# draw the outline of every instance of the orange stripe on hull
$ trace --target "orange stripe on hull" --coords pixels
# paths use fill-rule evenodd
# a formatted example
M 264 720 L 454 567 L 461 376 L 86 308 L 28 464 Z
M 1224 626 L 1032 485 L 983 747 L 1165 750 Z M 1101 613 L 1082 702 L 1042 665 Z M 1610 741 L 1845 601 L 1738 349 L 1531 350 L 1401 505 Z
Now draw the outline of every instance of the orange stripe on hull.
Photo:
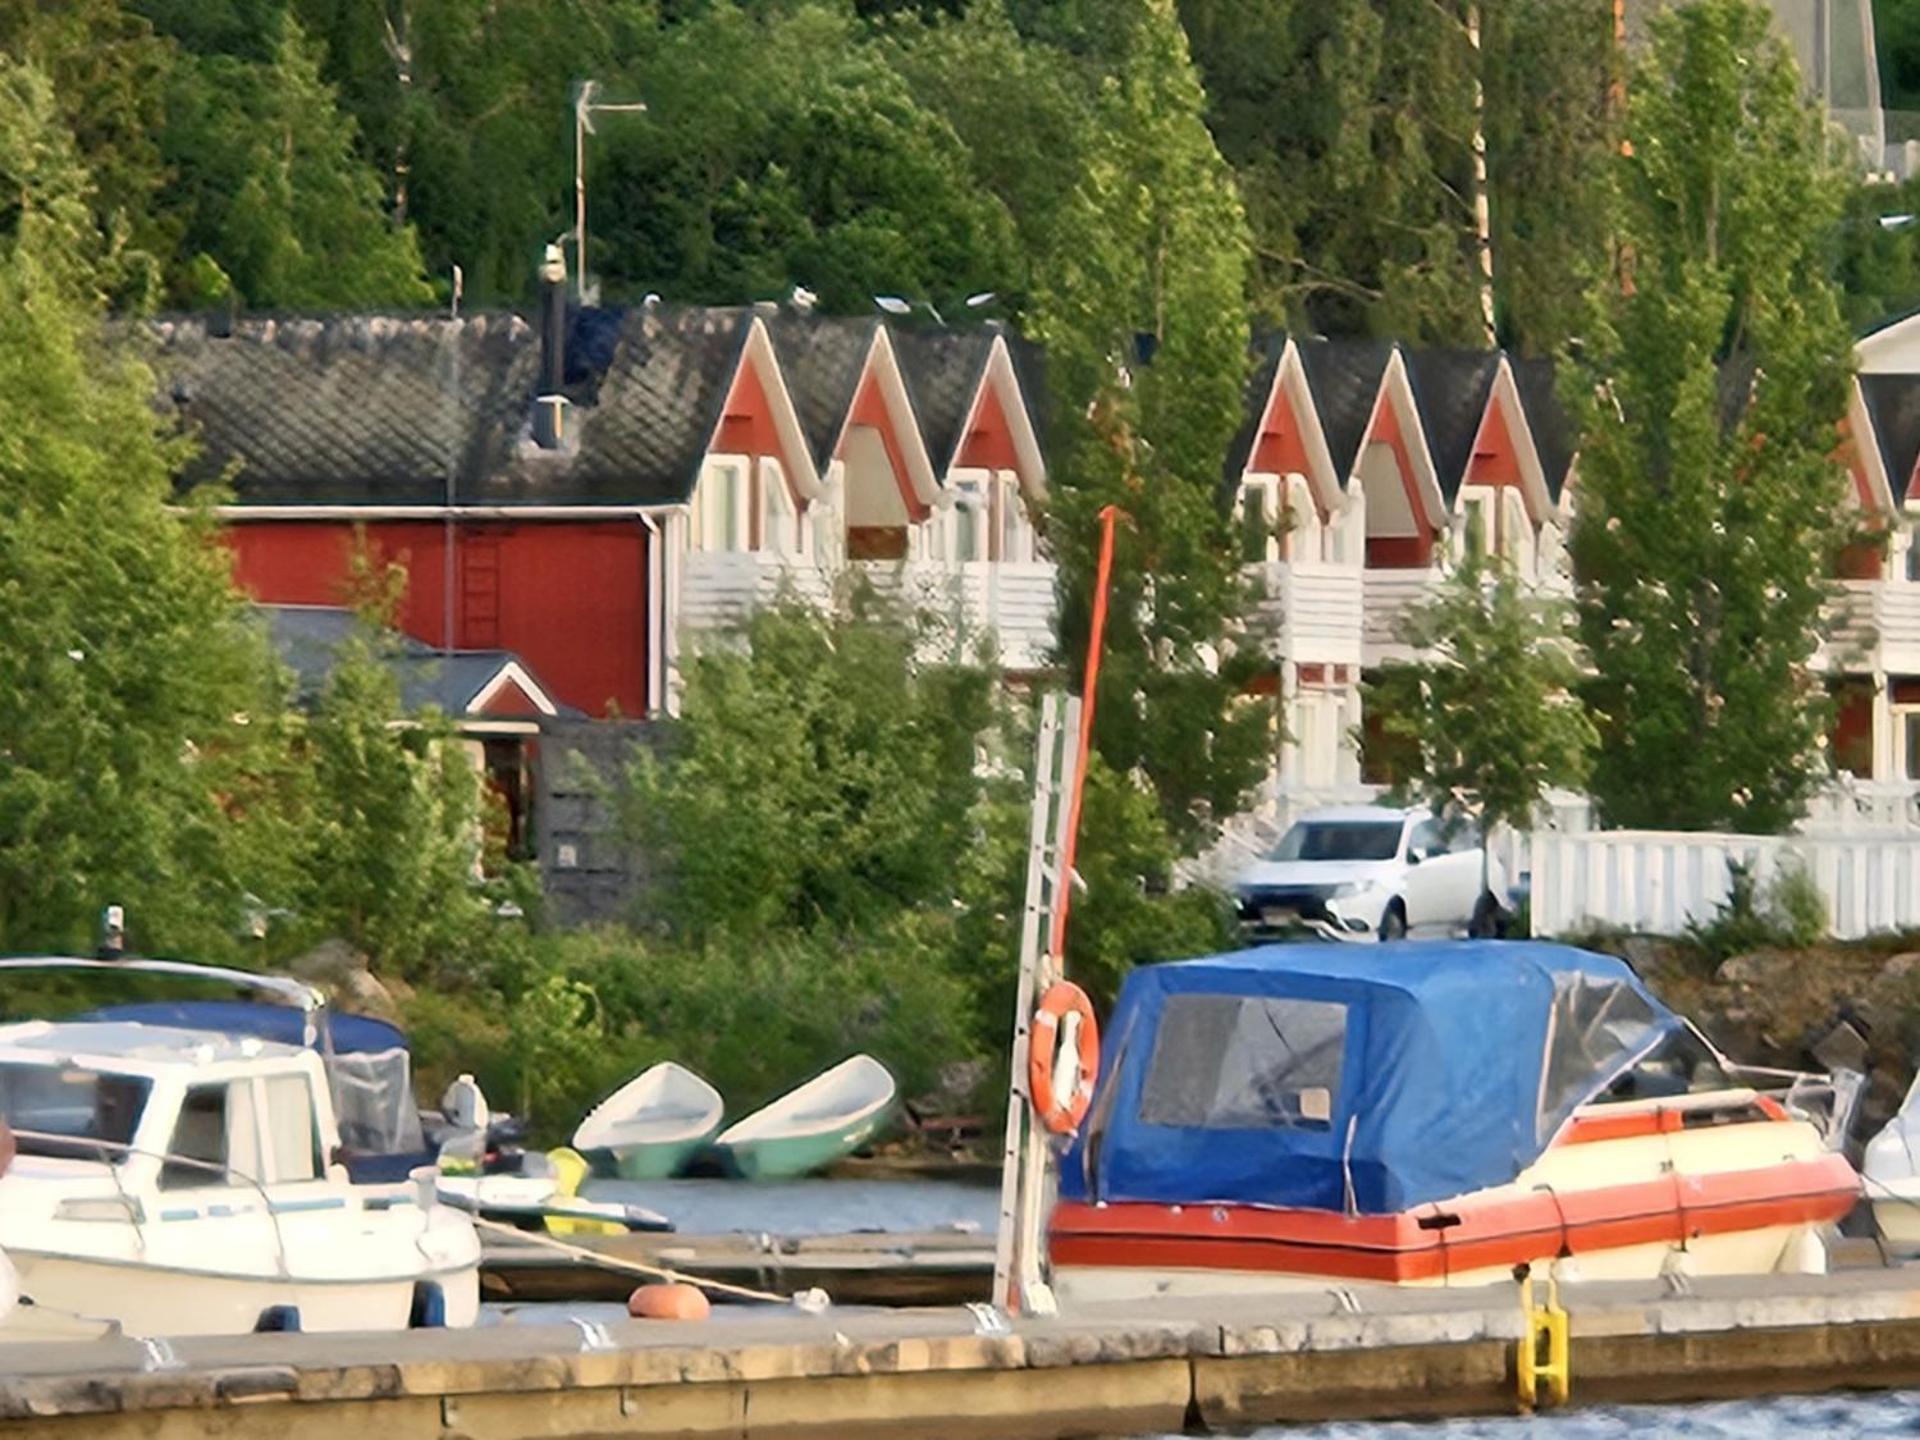
M 1851 1209 L 1859 1194 L 1859 1180 L 1843 1156 L 1823 1155 L 1753 1170 L 1661 1178 L 1654 1181 L 1560 1193 L 1548 1190 L 1467 1197 L 1392 1215 L 1352 1217 L 1310 1210 L 1269 1210 L 1240 1206 L 1060 1203 L 1049 1235 L 1051 1258 L 1058 1267 L 1265 1271 L 1399 1283 L 1437 1280 L 1458 1273 L 1652 1243 L 1676 1243 L 1704 1236 L 1837 1221 Z

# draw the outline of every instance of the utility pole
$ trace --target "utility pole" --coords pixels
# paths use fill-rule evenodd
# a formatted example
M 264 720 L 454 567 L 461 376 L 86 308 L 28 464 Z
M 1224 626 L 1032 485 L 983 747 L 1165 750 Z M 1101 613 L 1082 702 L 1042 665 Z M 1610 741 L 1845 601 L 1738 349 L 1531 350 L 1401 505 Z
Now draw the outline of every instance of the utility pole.
M 585 174 L 585 139 L 588 134 L 595 133 L 591 118 L 594 113 L 644 113 L 648 107 L 642 102 L 598 102 L 593 98 L 598 88 L 598 81 L 586 80 L 577 85 L 575 96 L 575 214 L 574 239 L 576 254 L 575 275 L 577 300 L 584 305 L 587 293 L 587 198 Z

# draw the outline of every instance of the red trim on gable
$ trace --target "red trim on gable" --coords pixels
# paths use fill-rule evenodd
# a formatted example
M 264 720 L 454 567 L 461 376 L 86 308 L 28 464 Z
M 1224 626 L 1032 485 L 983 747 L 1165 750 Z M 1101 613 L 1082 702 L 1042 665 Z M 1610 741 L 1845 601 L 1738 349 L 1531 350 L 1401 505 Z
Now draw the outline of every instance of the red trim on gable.
M 709 454 L 750 457 L 754 459 L 783 459 L 783 451 L 764 384 L 750 355 L 745 358 L 735 373 L 714 438 L 708 449 Z
M 538 703 L 517 681 L 508 680 L 479 708 L 468 713 L 505 718 L 538 718 L 544 713 Z
M 1494 488 L 1523 488 L 1517 447 L 1497 389 L 1492 393 L 1476 437 L 1463 483 Z
M 984 382 L 965 435 L 957 450 L 954 463 L 960 467 L 1018 472 L 1020 467 L 1011 429 L 995 386 L 990 382 Z
M 1409 448 L 1402 434 L 1396 410 L 1389 395 L 1383 391 L 1377 400 L 1374 415 L 1362 442 L 1362 451 L 1367 444 L 1377 441 L 1390 446 L 1419 533 L 1412 537 L 1368 536 L 1366 543 L 1366 565 L 1370 568 L 1426 568 L 1432 564 L 1436 523 L 1427 512 L 1415 475 Z
M 921 501 L 914 489 L 902 446 L 873 368 L 870 362 L 858 386 L 835 457 L 844 457 L 846 433 L 856 426 L 871 428 L 880 435 L 892 472 L 911 521 L 924 521 L 931 513 L 930 507 Z
M 1246 469 L 1253 473 L 1284 475 L 1295 473 L 1311 475 L 1302 429 L 1281 377 L 1277 374 Z M 1326 510 L 1316 492 L 1315 503 L 1324 521 Z

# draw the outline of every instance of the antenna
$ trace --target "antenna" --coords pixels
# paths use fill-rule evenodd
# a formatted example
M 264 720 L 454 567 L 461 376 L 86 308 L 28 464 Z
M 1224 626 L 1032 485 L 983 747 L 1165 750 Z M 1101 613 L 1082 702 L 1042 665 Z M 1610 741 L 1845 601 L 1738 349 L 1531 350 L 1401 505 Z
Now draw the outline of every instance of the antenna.
M 583 306 L 587 300 L 587 198 L 585 174 L 585 136 L 596 132 L 591 119 L 595 113 L 644 113 L 648 107 L 642 102 L 599 102 L 594 99 L 599 87 L 597 80 L 583 80 L 576 89 L 574 103 L 575 127 L 575 224 L 574 229 L 576 298 Z

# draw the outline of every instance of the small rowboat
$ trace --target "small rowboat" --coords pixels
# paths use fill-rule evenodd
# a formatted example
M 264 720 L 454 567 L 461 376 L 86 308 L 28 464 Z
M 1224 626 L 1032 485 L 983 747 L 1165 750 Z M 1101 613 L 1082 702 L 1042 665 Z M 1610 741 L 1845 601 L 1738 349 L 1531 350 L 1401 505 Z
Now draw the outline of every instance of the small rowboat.
M 827 1071 L 724 1131 L 714 1146 L 727 1170 L 747 1179 L 781 1179 L 807 1176 L 873 1140 L 890 1116 L 897 1094 L 896 1082 L 885 1066 L 870 1056 L 860 1054 Z
M 580 1124 L 573 1137 L 573 1148 L 587 1155 L 610 1153 L 621 1177 L 631 1180 L 663 1179 L 675 1175 L 719 1130 L 725 1105 L 719 1093 L 698 1075 L 670 1061 L 651 1066 L 599 1104 Z

